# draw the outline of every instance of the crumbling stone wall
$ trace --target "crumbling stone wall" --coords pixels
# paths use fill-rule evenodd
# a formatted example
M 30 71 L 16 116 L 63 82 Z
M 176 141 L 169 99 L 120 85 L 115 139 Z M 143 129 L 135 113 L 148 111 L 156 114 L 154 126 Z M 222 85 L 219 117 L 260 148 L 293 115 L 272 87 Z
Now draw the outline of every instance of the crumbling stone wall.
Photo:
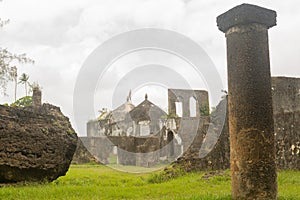
M 204 90 L 195 90 L 175 89 L 168 89 L 168 110 L 170 115 L 175 116 L 177 112 L 176 113 L 176 109 L 175 102 L 181 102 L 182 104 L 182 117 L 191 117 L 190 114 L 190 98 L 193 97 L 196 101 L 196 117 L 200 117 L 201 115 L 200 110 L 203 109 L 207 109 L 207 112 L 209 112 L 209 107 L 208 92 Z
M 272 77 L 273 105 L 274 132 L 275 136 L 276 158 L 277 169 L 289 169 L 300 170 L 300 90 L 300 79 L 296 78 L 282 77 Z M 212 115 L 211 120 L 211 124 L 207 124 L 203 126 L 216 125 L 217 130 L 222 128 L 222 132 L 216 144 L 210 153 L 204 158 L 199 159 L 199 151 L 203 141 L 206 136 L 207 128 L 198 131 L 194 141 L 185 154 L 173 164 L 176 165 L 184 166 L 187 171 L 204 170 L 212 170 L 225 169 L 229 168 L 230 152 L 228 121 L 228 117 L 227 115 L 223 128 L 218 126 L 219 123 L 218 118 L 220 110 L 224 108 L 226 102 L 224 98 L 217 107 L 216 111 Z
M 150 137 L 148 138 L 142 142 L 141 141 L 142 144 L 137 146 L 136 151 L 137 152 L 136 159 L 136 165 L 138 166 L 142 166 L 151 167 L 156 165 L 159 163 L 160 153 L 160 145 L 159 138 L 157 137 Z M 140 139 L 139 137 L 138 141 Z
M 208 123 L 209 125 L 210 117 L 206 116 L 208 117 L 191 117 L 187 118 L 187 117 L 178 118 L 175 120 L 178 127 L 177 129 L 178 131 L 177 132 L 181 138 L 182 139 L 183 151 L 184 152 L 185 152 L 190 148 L 193 143 L 193 141 L 198 141 L 195 143 L 199 143 L 199 145 L 202 141 L 202 136 L 199 137 L 200 141 L 197 140 L 198 135 L 203 132 L 203 127 L 204 129 Z
M 224 126 L 221 126 L 222 122 L 220 116 L 226 108 L 227 100 L 224 98 L 216 108 L 215 112 L 213 112 L 211 117 L 211 121 L 200 121 L 200 123 L 205 123 L 198 126 L 204 128 L 198 129 L 197 134 L 194 139 L 194 140 L 186 152 L 178 160 L 173 163 L 174 166 L 180 166 L 184 168 L 187 172 L 194 171 L 207 170 L 211 170 L 228 169 L 230 165 L 229 163 L 230 155 L 229 138 L 229 134 L 228 115 L 226 115 L 225 120 Z M 222 131 L 220 136 L 215 145 L 216 146 L 212 146 L 212 141 L 207 138 L 207 132 L 209 126 L 213 126 L 213 129 L 216 135 L 220 131 Z M 205 157 L 201 158 L 199 153 L 202 146 L 202 154 L 207 154 Z M 211 137 L 215 137 L 215 135 L 211 135 Z
M 86 148 L 83 143 L 82 140 L 78 139 L 76 150 L 73 156 L 72 163 L 72 164 L 76 164 L 93 163 L 100 163 Z
M 274 115 L 274 119 L 275 129 L 274 127 L 276 142 L 276 157 L 277 167 L 280 169 L 295 169 L 300 170 L 300 78 L 280 77 L 273 77 L 272 80 L 273 104 Z
M 300 78 L 282 77 L 272 77 L 272 90 L 273 106 L 273 110 L 274 114 L 292 112 L 296 112 L 300 111 Z
M 275 127 L 276 155 L 276 161 L 278 169 L 293 169 L 300 170 L 300 112 L 290 112 L 286 113 L 276 113 L 274 116 Z
M 88 151 L 98 159 L 101 163 L 105 164 L 109 164 L 109 157 L 113 150 L 114 145 L 118 147 L 117 157 L 118 155 L 118 163 L 124 165 L 135 165 L 139 166 L 150 167 L 155 165 L 159 162 L 160 152 L 156 150 L 160 149 L 160 135 L 153 135 L 150 137 L 116 136 L 84 137 L 80 138 Z
M 30 106 L 25 108 L 0 106 L 0 183 L 27 181 L 51 181 L 61 176 L 65 175 L 68 170 L 70 164 L 77 145 L 77 136 L 70 123 L 68 118 L 63 115 L 58 107 L 48 104 L 43 104 L 42 106 L 34 107 Z
M 136 157 L 134 153 L 136 153 L 137 144 L 138 144 L 136 140 L 135 142 L 135 137 L 118 137 L 114 136 L 109 138 L 115 145 L 119 147 L 118 150 L 118 154 L 117 152 L 119 164 L 126 165 L 136 165 Z
M 176 125 L 176 132 L 181 137 L 185 153 L 173 164 L 177 165 L 183 165 L 188 171 L 199 170 L 210 170 L 225 169 L 229 168 L 230 150 L 229 139 L 228 118 L 227 113 L 223 127 L 220 116 L 226 108 L 226 99 L 223 99 L 217 107 L 215 112 L 212 113 L 211 118 L 207 117 L 190 117 L 174 118 Z M 272 82 L 274 127 L 276 143 L 276 161 L 278 169 L 295 169 L 300 170 L 300 78 L 278 77 L 273 77 Z M 124 137 L 109 137 L 112 142 L 124 150 L 119 150 L 119 164 L 126 164 L 144 166 L 149 166 L 156 163 L 159 157 L 166 156 L 168 149 L 165 147 L 168 142 L 159 137 L 147 138 Z M 177 100 L 177 95 L 182 96 L 186 95 L 188 99 L 194 91 L 178 90 L 175 93 L 169 90 L 169 111 L 176 113 L 174 105 Z M 222 132 L 220 136 L 212 136 L 219 137 L 216 144 L 212 150 L 212 143 L 207 140 L 207 131 L 209 126 L 212 126 L 216 133 Z M 102 153 L 99 148 L 95 153 L 100 158 L 104 158 L 109 155 L 108 151 L 111 151 L 111 146 L 108 146 L 104 140 L 93 146 L 100 146 L 105 147 Z M 211 152 L 203 158 L 199 158 L 199 151 L 202 145 L 204 145 L 203 149 Z M 154 158 L 146 158 L 144 152 L 155 152 L 151 149 L 156 149 L 160 148 L 160 155 L 154 153 L 148 155 Z M 199 93 L 199 97 L 203 97 L 202 102 L 209 98 L 203 93 Z M 125 151 L 135 152 L 129 155 Z M 83 140 L 89 140 L 88 144 L 91 140 L 83 138 Z M 154 160 L 149 163 L 146 160 Z M 166 131 L 162 129 L 161 134 Z M 106 161 L 101 160 L 104 164 Z M 138 152 L 143 154 L 136 154 Z M 196 127 L 202 127 L 199 129 Z
M 109 162 L 108 158 L 109 158 L 111 151 L 112 153 L 113 146 L 112 146 L 110 141 L 106 138 L 108 137 L 80 137 L 80 139 L 86 148 L 100 163 L 104 164 L 108 164 Z
M 300 170 L 300 112 L 293 113 L 285 113 L 274 114 L 275 129 L 276 153 L 276 163 L 278 169 L 287 169 Z M 199 158 L 199 150 L 202 144 L 203 139 L 206 135 L 206 131 L 202 130 L 198 133 L 193 143 L 185 154 L 173 164 L 183 166 L 187 171 L 212 170 L 229 169 L 230 151 L 228 121 L 226 120 L 224 127 L 218 141 L 211 152 L 207 156 L 203 158 Z
M 42 105 L 42 93 L 41 91 L 38 87 L 34 87 L 33 90 L 32 100 L 32 104 L 34 107 L 38 107 Z

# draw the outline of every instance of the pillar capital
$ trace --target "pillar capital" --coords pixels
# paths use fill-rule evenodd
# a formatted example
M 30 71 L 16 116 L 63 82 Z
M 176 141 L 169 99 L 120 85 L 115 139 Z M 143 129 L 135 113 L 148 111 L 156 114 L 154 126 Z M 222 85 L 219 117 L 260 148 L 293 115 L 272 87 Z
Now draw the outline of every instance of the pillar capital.
M 266 27 L 266 28 L 270 28 L 276 25 L 276 17 L 277 15 L 275 11 L 257 6 L 256 5 L 246 4 L 242 4 L 240 5 L 235 7 L 217 17 L 217 25 L 219 29 L 220 30 L 225 33 L 231 28 L 235 26 L 242 25 L 252 24 L 255 23 L 260 24 Z

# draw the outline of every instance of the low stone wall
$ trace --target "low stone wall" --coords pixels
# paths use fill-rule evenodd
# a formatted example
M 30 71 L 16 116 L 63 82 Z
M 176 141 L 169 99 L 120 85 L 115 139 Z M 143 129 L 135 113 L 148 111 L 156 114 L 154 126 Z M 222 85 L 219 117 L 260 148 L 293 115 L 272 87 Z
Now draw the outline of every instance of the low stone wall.
M 228 169 L 230 166 L 230 151 L 228 116 L 226 116 L 223 128 L 220 123 L 219 113 L 226 109 L 226 100 L 223 100 L 217 107 L 216 112 L 212 114 L 211 122 L 201 120 L 199 126 L 204 128 L 198 130 L 193 142 L 184 154 L 172 164 L 184 166 L 187 171 L 210 170 Z M 300 170 L 300 112 L 294 112 L 284 111 L 274 113 L 274 121 L 276 144 L 276 161 L 278 169 L 289 169 Z M 164 146 L 166 145 L 166 142 L 162 143 L 159 137 L 147 138 L 143 138 L 110 136 L 109 139 L 115 145 L 120 147 L 122 149 L 118 152 L 119 160 L 119 164 L 143 166 L 148 167 L 158 163 L 158 157 L 166 155 Z M 113 147 L 106 145 L 108 144 L 107 137 L 97 137 L 94 142 L 87 138 L 82 138 L 89 145 L 93 143 L 98 147 L 96 151 L 94 150 L 95 155 L 104 163 L 108 163 L 107 159 Z M 212 150 L 210 142 L 206 140 L 207 136 L 207 131 L 209 126 L 212 126 L 216 133 L 221 131 L 221 135 Z M 205 150 L 210 152 L 205 157 L 199 158 L 199 152 L 201 147 Z M 162 150 L 158 152 L 154 151 L 158 149 Z M 148 152 L 154 152 L 149 154 L 144 154 Z M 131 154 L 127 152 L 129 152 L 134 152 Z M 136 154 L 138 152 L 141 154 Z
M 94 163 L 100 163 L 86 148 L 80 139 L 78 139 L 76 150 L 73 156 L 72 163 L 73 164 L 77 164 Z
M 112 152 L 114 147 L 118 147 L 117 158 L 118 156 L 118 163 L 124 165 L 134 165 L 148 167 L 155 165 L 159 162 L 160 152 L 155 151 L 160 149 L 160 136 L 143 137 L 111 136 L 100 136 L 98 137 L 82 137 L 80 138 L 82 142 L 88 151 L 98 159 L 101 163 L 105 164 L 109 164 L 109 158 Z
M 287 110 L 281 112 L 276 110 L 274 113 L 274 122 L 276 154 L 276 163 L 278 169 L 285 169 L 300 170 L 300 111 L 292 112 Z M 230 150 L 228 117 L 226 115 L 226 118 L 222 132 L 216 144 L 207 156 L 203 158 L 199 158 L 199 153 L 201 146 L 203 143 L 203 138 L 206 138 L 207 132 L 207 128 L 198 132 L 192 144 L 182 157 L 173 163 L 176 166 L 184 167 L 186 171 L 214 170 L 229 169 L 230 165 Z M 212 114 L 211 124 L 206 124 L 206 126 L 214 126 L 219 123 L 218 120 L 218 113 L 220 110 L 225 108 L 226 100 L 224 100 L 217 106 L 216 113 Z M 216 132 L 219 132 L 218 128 L 216 128 Z
M 222 118 L 220 118 L 221 113 L 222 113 L 228 113 L 223 110 L 226 109 L 227 100 L 225 99 L 220 102 L 220 104 L 216 107 L 216 111 L 212 115 L 211 120 L 202 125 L 202 129 L 198 130 L 197 134 L 194 140 L 186 152 L 178 159 L 172 164 L 176 167 L 182 167 L 186 172 L 205 170 L 213 170 L 228 169 L 230 166 L 229 162 L 230 156 L 229 137 L 228 122 L 228 118 L 227 114 L 226 114 L 225 119 L 224 126 L 222 126 Z M 209 126 L 213 126 L 209 128 L 214 132 L 210 132 L 210 136 L 208 139 L 207 133 Z M 218 138 L 216 143 L 214 146 L 215 138 Z M 199 153 L 201 148 L 201 154 Z M 220 137 L 218 134 L 221 133 Z

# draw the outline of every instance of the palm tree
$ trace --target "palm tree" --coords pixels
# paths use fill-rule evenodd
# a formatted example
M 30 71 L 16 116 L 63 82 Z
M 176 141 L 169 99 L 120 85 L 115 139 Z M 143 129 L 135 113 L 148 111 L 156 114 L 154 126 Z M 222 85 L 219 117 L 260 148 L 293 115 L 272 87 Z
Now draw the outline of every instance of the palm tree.
M 16 102 L 17 90 L 17 83 L 18 85 L 17 79 L 18 75 L 17 74 L 17 67 L 15 66 L 14 65 L 11 69 L 10 74 L 13 79 L 15 83 L 14 94 L 14 98 Z
M 29 76 L 27 74 L 23 73 L 19 79 L 20 81 L 18 82 L 24 84 L 25 88 L 25 93 L 27 97 L 27 87 Z

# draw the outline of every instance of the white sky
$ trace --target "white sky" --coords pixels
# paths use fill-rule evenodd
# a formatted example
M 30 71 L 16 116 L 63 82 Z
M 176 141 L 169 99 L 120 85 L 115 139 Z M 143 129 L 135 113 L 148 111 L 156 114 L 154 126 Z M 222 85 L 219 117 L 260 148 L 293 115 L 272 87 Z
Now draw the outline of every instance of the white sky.
M 226 88 L 226 47 L 224 34 L 217 29 L 216 22 L 216 17 L 231 8 L 245 2 L 236 0 L 123 0 L 5 0 L 0 3 L 0 17 L 3 19 L 10 18 L 10 23 L 0 30 L 0 45 L 15 53 L 25 53 L 36 62 L 33 66 L 29 65 L 19 66 L 18 75 L 24 72 L 30 75 L 30 82 L 36 81 L 43 87 L 43 101 L 59 106 L 65 115 L 69 117 L 80 135 L 84 135 L 84 121 L 81 126 L 74 124 L 73 107 L 73 93 L 77 75 L 83 63 L 89 54 L 103 42 L 115 35 L 131 30 L 148 27 L 152 27 L 172 30 L 187 36 L 199 44 L 211 58 L 220 74 L 225 88 Z M 248 2 L 272 9 L 277 11 L 277 16 L 278 25 L 270 29 L 269 33 L 271 64 L 271 72 L 273 76 L 285 76 L 300 77 L 299 63 L 300 59 L 300 2 L 295 0 L 269 0 L 265 1 L 259 0 L 249 0 Z M 149 99 L 163 108 L 167 107 L 166 93 L 157 90 L 165 87 L 154 85 L 153 87 L 149 86 L 133 88 L 133 103 L 137 104 L 143 100 L 145 91 L 149 92 Z M 104 98 L 125 73 L 119 70 L 116 62 L 109 77 L 113 77 L 109 83 L 114 82 L 105 86 L 103 93 L 95 93 L 95 112 L 103 107 L 111 106 L 110 98 Z M 182 75 L 191 82 L 192 87 L 205 89 L 205 84 L 199 83 L 191 72 L 178 70 Z M 0 103 L 13 102 L 13 91 L 11 90 L 8 97 L 1 97 Z M 128 57 L 118 64 L 130 66 L 132 62 L 136 64 L 135 58 Z M 22 97 L 25 93 L 21 84 L 18 89 L 18 97 Z M 174 62 L 174 58 L 169 58 L 170 63 Z M 155 54 L 149 54 L 150 59 Z M 156 59 L 162 59 L 157 54 Z

